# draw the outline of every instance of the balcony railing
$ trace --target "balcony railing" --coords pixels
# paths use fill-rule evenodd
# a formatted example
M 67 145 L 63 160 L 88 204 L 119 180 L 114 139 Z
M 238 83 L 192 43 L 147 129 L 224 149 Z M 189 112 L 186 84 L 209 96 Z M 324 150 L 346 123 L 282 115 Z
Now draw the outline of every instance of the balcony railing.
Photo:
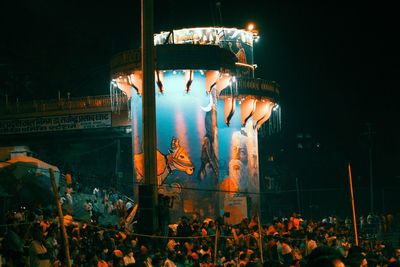
M 76 97 L 67 99 L 63 98 L 59 99 L 41 100 L 28 101 L 8 103 L 3 103 L 0 107 L 0 116 L 3 115 L 19 114 L 34 113 L 57 111 L 80 110 L 102 108 L 111 108 L 111 99 L 109 95 L 101 95 L 97 96 Z M 129 101 L 125 96 L 122 100 L 122 107 Z

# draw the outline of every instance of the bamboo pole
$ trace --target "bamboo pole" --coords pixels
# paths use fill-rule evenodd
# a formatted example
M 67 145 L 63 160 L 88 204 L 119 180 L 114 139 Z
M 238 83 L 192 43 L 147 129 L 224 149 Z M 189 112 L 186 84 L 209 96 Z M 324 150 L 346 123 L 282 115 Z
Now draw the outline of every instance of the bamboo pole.
M 350 163 L 348 163 L 348 171 L 350 187 L 351 199 L 352 209 L 353 223 L 354 229 L 355 243 L 357 247 L 358 245 L 358 239 L 357 226 L 356 215 L 354 199 L 353 185 L 352 180 L 352 176 Z
M 59 218 L 60 225 L 63 237 L 65 253 L 66 265 L 67 267 L 71 267 L 71 262 L 70 258 L 69 245 L 68 238 L 66 230 L 64 223 L 64 219 L 62 210 L 61 205 L 59 200 L 58 189 L 55 180 L 54 171 L 51 167 L 49 170 L 50 174 L 50 178 L 51 182 L 57 209 Z
M 261 262 L 263 265 L 264 261 L 263 254 L 262 237 L 262 228 L 261 226 L 260 219 L 259 215 L 257 215 L 258 221 L 258 226 L 259 236 L 259 240 L 260 256 Z
M 217 259 L 217 253 L 218 245 L 219 231 L 219 227 L 220 227 L 217 223 L 216 232 L 215 238 L 214 251 L 214 266 L 218 266 L 216 265 Z

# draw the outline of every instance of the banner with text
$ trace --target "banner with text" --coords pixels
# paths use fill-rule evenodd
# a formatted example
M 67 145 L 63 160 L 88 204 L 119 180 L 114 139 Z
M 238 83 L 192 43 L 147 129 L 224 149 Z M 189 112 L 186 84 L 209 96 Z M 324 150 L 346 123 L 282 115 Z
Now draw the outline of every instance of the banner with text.
M 0 120 L 0 134 L 17 134 L 32 133 L 57 131 L 88 129 L 112 127 L 111 112 L 104 112 L 102 113 L 77 114 L 53 116 L 26 118 L 7 120 Z

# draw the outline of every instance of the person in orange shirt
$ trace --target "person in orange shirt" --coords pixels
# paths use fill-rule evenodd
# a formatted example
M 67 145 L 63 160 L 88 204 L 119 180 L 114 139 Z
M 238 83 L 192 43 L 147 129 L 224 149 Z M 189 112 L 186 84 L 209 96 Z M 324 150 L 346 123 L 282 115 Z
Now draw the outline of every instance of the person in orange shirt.
M 289 221 L 288 230 L 293 230 L 291 229 L 299 230 L 300 228 L 300 219 L 297 213 L 295 211 L 292 216 L 291 216 Z
M 66 186 L 68 187 L 72 187 L 72 177 L 70 173 L 66 173 L 68 174 L 65 174 Z

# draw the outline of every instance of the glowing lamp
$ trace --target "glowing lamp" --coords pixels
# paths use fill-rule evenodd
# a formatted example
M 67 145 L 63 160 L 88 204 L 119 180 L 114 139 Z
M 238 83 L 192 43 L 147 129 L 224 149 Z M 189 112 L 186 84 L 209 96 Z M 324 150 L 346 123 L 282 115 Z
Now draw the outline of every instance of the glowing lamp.
M 248 32 L 249 31 L 253 31 L 255 27 L 256 26 L 252 23 L 249 23 L 247 27 Z

